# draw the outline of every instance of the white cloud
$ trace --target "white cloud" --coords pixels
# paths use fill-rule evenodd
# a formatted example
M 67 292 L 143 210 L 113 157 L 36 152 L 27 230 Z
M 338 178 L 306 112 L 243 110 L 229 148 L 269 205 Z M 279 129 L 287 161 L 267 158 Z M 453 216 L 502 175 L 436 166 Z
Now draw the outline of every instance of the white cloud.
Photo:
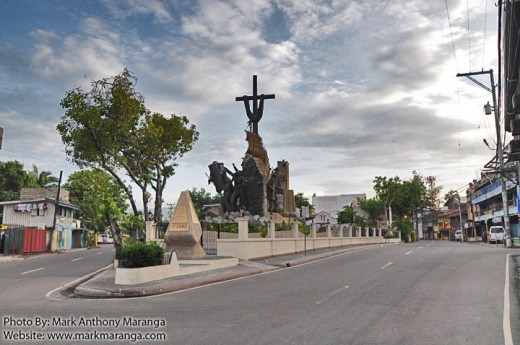
M 149 0 L 145 1 L 137 0 L 103 0 L 104 3 L 116 17 L 121 17 L 143 15 L 153 15 L 161 23 L 172 21 L 172 16 L 165 6 L 163 2 L 158 0 Z

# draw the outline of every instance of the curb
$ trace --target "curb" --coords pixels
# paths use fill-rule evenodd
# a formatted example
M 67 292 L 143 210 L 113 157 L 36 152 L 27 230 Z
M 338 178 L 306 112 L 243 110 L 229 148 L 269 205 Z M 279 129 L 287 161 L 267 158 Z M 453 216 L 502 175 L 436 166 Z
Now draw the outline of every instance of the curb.
M 74 290 L 75 295 L 85 298 L 125 298 L 151 296 L 173 292 L 211 284 L 253 275 L 264 272 L 258 268 L 249 268 L 236 272 L 228 272 L 189 279 L 182 280 L 163 284 L 155 286 L 133 287 L 112 289 L 92 288 L 79 286 Z
M 273 265 L 283 268 L 287 268 L 308 263 L 311 262 L 316 261 L 327 258 L 343 254 L 359 250 L 366 248 L 368 246 L 364 246 L 357 248 L 352 248 L 340 250 L 336 250 L 336 251 L 319 254 L 312 255 L 301 258 L 290 260 L 284 263 L 278 263 Z

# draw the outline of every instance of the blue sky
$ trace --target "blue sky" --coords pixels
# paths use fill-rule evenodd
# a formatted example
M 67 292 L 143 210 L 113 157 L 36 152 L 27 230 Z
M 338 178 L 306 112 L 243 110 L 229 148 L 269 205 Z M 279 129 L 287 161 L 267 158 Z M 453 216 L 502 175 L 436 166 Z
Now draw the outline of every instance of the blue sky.
M 186 115 L 197 127 L 201 135 L 193 150 L 180 159 L 176 174 L 169 182 L 164 198 L 167 203 L 175 202 L 181 190 L 203 188 L 214 193 L 213 187 L 207 185 L 208 164 L 216 160 L 228 166 L 240 164 L 246 149 L 244 130 L 248 127 L 243 104 L 236 102 L 234 97 L 252 93 L 252 75 L 258 75 L 258 93 L 275 93 L 277 99 L 267 101 L 259 130 L 272 163 L 284 159 L 290 163 L 291 188 L 308 196 L 362 193 L 372 196 L 374 176 L 410 178 L 413 170 L 425 176 L 435 176 L 445 192 L 467 186 L 493 154 L 481 141 L 495 142 L 493 119 L 482 114 L 482 105 L 491 100 L 490 93 L 455 74 L 491 68 L 497 71 L 497 10 L 492 1 L 371 0 L 347 1 L 283 0 L 206 1 L 70 0 L 2 0 L 0 4 L 0 126 L 5 129 L 0 161 L 20 160 L 29 171 L 33 164 L 58 176 L 61 169 L 66 176 L 78 169 L 67 161 L 56 126 L 64 112 L 58 104 L 68 90 L 78 87 L 88 90 L 91 81 L 119 74 L 125 66 L 138 77 L 137 90 L 145 96 L 146 106 L 155 113 Z M 449 26 L 446 2 L 451 22 Z

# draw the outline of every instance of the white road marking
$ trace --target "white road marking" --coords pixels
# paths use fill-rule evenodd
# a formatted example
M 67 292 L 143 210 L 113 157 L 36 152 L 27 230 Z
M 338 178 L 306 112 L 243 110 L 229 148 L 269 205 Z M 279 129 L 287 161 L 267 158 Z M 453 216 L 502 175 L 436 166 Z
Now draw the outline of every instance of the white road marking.
M 28 271 L 21 273 L 23 275 L 33 272 L 38 271 L 44 269 L 43 267 L 40 268 Z
M 71 260 L 71 262 L 78 261 L 78 260 L 82 260 L 84 258 L 81 257 L 79 258 L 78 258 Z
M 104 270 L 105 270 L 109 268 L 114 265 L 112 264 L 111 264 L 107 266 L 80 278 L 54 289 L 50 291 L 46 294 L 46 297 L 53 300 L 62 300 L 64 299 L 50 297 L 54 292 L 58 291 L 67 287 L 83 280 L 84 281 Z M 120 298 L 117 300 L 121 300 Z
M 103 253 L 104 252 L 100 252 L 96 253 L 96 255 L 99 255 Z
M 510 317 L 510 309 L 509 286 L 509 258 L 510 254 L 507 254 L 506 259 L 505 277 L 504 298 L 504 306 L 503 321 L 504 343 L 506 345 L 513 345 L 513 341 L 512 337 Z
M 382 270 L 389 266 L 393 264 L 393 262 L 389 262 L 389 263 L 385 265 L 380 268 Z
M 327 296 L 320 300 L 315 303 L 318 304 L 318 305 L 329 298 L 340 292 L 349 288 L 349 286 L 345 286 L 331 293 Z
M 408 252 L 404 254 L 407 255 L 413 252 L 411 251 Z

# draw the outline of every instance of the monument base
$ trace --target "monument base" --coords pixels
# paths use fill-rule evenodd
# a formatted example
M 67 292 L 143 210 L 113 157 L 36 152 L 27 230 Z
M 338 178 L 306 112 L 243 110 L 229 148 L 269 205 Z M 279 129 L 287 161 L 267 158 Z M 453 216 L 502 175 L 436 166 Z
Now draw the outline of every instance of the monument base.
M 177 258 L 180 260 L 189 260 L 205 258 L 206 254 L 202 246 L 198 242 L 194 241 L 193 237 L 190 233 L 184 234 L 177 232 L 171 232 L 166 234 L 165 239 L 166 249 L 167 253 L 172 251 L 176 253 Z

